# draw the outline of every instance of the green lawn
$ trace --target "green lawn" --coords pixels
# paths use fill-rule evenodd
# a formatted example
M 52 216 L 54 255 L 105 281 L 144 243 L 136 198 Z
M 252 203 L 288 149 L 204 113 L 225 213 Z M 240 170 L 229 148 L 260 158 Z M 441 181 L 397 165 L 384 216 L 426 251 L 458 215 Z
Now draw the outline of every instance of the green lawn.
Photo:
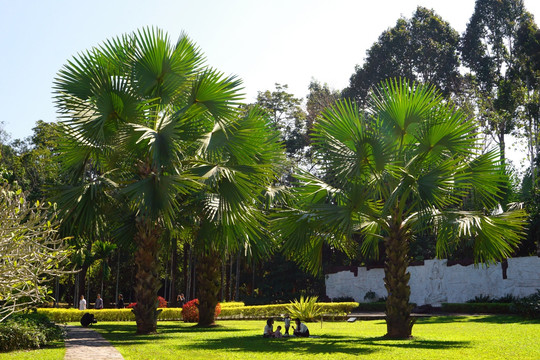
M 540 359 L 540 343 L 537 338 L 540 333 L 540 321 L 527 321 L 517 317 L 501 316 L 472 316 L 468 317 L 439 317 L 419 320 L 413 330 L 415 340 L 405 341 L 386 340 L 381 338 L 385 331 L 385 321 L 329 322 L 308 324 L 311 332 L 316 338 L 263 339 L 261 335 L 265 321 L 220 321 L 218 327 L 210 329 L 200 329 L 181 322 L 158 322 L 159 335 L 136 336 L 134 322 L 116 322 L 98 323 L 93 328 L 104 335 L 122 354 L 125 358 L 134 360 L 153 359 L 165 360 L 170 359 L 209 359 L 213 360 L 224 359 L 350 359 L 354 358 L 379 359 L 490 359 Z M 0 354 L 0 359 L 63 360 L 64 349 L 59 346 L 42 350 Z M 283 323 L 276 321 L 275 326 Z
M 0 353 L 0 360 L 59 360 L 63 359 L 65 354 L 65 350 L 63 341 L 57 341 L 43 349 L 27 351 L 20 351 L 5 353 Z
M 385 333 L 385 321 L 330 322 L 309 324 L 311 334 L 319 337 L 311 338 L 265 339 L 261 336 L 265 321 L 221 321 L 218 327 L 211 329 L 194 328 L 192 324 L 177 322 L 162 322 L 158 324 L 159 334 L 151 336 L 138 336 L 133 334 L 135 329 L 135 323 L 101 323 L 94 327 L 105 336 L 122 354 L 127 359 L 191 359 L 251 359 L 345 359 L 361 357 L 372 359 L 533 359 L 540 359 L 540 344 L 538 336 L 540 332 L 540 322 L 525 321 L 516 317 L 494 316 L 480 317 L 442 317 L 419 320 L 413 330 L 416 339 L 408 341 L 383 340 L 380 336 Z M 276 321 L 275 327 L 281 323 Z

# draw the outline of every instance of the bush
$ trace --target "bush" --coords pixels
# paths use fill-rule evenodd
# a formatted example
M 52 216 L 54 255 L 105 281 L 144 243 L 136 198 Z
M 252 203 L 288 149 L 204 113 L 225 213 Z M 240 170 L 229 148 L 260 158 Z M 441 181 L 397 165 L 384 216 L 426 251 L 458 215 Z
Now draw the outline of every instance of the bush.
M 505 314 L 512 313 L 511 307 L 511 303 L 442 303 L 441 310 L 445 312 L 473 314 L 476 313 L 501 314 Z
M 355 310 L 355 311 L 368 312 L 382 312 L 386 311 L 386 303 L 384 302 L 373 302 L 371 303 L 359 303 Z
M 38 313 L 47 315 L 51 320 L 58 323 L 79 322 L 83 314 L 87 312 L 93 314 L 97 321 L 134 321 L 135 317 L 131 310 L 132 309 L 100 309 L 102 310 L 91 309 L 83 311 L 76 309 L 39 308 Z M 182 320 L 182 309 L 178 308 L 164 308 L 158 316 L 158 320 Z
M 158 308 L 166 308 L 167 306 L 167 302 L 163 297 L 159 296 L 157 297 L 158 303 Z M 126 308 L 130 309 L 135 307 L 137 304 L 138 303 L 134 302 L 126 306 Z
M 523 316 L 527 318 L 538 319 L 540 318 L 540 289 L 536 293 L 521 299 L 512 304 L 511 308 L 514 312 Z
M 223 308 L 220 316 L 223 318 L 251 318 L 264 319 L 272 317 L 281 317 L 289 313 L 288 304 L 273 304 L 271 305 L 259 305 L 239 307 L 227 307 Z M 342 316 L 349 314 L 354 308 L 358 307 L 359 304 L 355 302 L 345 302 L 343 303 L 317 303 L 321 308 L 323 316 L 329 317 Z
M 199 300 L 197 299 L 193 299 L 185 304 L 183 307 L 182 316 L 184 322 L 198 322 L 199 320 Z M 215 309 L 215 316 L 216 318 L 220 315 L 221 311 L 221 305 L 218 303 Z
M 340 297 L 334 298 L 331 300 L 334 302 L 353 302 L 355 301 L 353 297 L 347 296 L 342 296 L 344 297 Z
M 58 326 L 51 322 L 47 316 L 43 314 L 32 313 L 34 314 L 21 314 L 13 315 L 0 324 L 0 351 L 4 352 L 23 349 L 30 349 L 39 348 L 53 341 L 62 339 L 63 335 L 62 330 Z
M 298 318 L 304 321 L 315 321 L 323 312 L 322 308 L 317 302 L 318 296 L 303 298 L 305 297 L 301 295 L 300 300 L 295 300 L 290 303 L 287 307 L 288 312 L 292 318 Z

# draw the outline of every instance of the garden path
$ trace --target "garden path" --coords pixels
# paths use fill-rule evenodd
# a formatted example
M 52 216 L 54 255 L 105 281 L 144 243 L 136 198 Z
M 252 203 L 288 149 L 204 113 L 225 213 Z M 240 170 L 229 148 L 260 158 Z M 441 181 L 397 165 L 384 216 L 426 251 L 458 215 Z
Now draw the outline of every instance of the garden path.
M 124 359 L 122 355 L 106 340 L 97 332 L 89 328 L 84 328 L 80 326 L 71 326 L 69 325 L 65 327 L 67 334 L 65 341 L 66 352 L 65 355 L 64 360 L 86 360 L 90 359 L 95 360 L 117 360 Z

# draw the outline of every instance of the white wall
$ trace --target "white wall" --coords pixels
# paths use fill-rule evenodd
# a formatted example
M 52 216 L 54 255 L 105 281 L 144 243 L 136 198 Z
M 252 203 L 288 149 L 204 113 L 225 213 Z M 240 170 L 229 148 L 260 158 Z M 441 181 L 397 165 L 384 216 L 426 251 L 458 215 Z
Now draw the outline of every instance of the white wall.
M 429 304 L 436 306 L 443 302 L 454 303 L 464 302 L 480 295 L 487 295 L 492 298 L 499 297 L 509 294 L 520 297 L 530 295 L 540 288 L 540 257 L 532 257 L 512 258 L 508 259 L 507 279 L 503 279 L 501 264 L 497 263 L 488 267 L 484 266 L 474 267 L 474 265 L 465 266 L 459 265 L 447 266 L 447 260 L 426 260 L 422 266 L 411 266 L 407 269 L 411 275 L 410 281 L 411 291 L 410 302 L 420 305 Z M 374 269 L 368 270 L 364 267 L 359 267 L 357 276 L 351 271 L 344 271 L 326 275 L 326 293 L 328 297 L 333 298 L 348 296 L 352 297 L 359 302 L 365 302 L 364 297 L 369 290 L 376 293 L 377 298 L 388 295 L 383 283 L 384 273 L 383 269 Z

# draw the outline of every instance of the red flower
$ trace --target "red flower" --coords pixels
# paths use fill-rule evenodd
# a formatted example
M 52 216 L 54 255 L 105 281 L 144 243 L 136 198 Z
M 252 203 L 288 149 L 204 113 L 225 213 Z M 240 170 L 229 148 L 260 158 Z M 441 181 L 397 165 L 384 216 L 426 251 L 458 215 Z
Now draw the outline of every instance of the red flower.
M 185 322 L 198 322 L 199 320 L 199 301 L 198 299 L 194 299 L 184 304 L 186 305 L 183 305 L 182 315 L 184 323 Z M 221 312 L 221 305 L 218 303 L 216 306 L 215 313 L 215 317 L 219 316 Z

